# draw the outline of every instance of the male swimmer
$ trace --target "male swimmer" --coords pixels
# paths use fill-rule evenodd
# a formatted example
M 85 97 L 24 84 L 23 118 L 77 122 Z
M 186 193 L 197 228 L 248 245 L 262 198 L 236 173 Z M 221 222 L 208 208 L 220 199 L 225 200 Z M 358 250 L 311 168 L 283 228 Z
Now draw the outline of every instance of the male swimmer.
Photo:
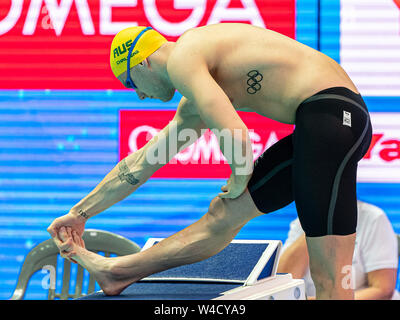
M 354 291 L 341 284 L 346 270 L 352 263 L 357 220 L 356 183 L 357 164 L 369 147 L 372 133 L 368 110 L 356 87 L 343 69 L 331 58 L 290 38 L 275 32 L 246 24 L 223 23 L 190 29 L 175 42 L 168 41 L 152 28 L 132 27 L 120 31 L 112 41 L 110 61 L 113 72 L 125 87 L 134 88 L 140 99 L 151 98 L 169 101 L 177 89 L 183 96 L 172 121 L 141 149 L 121 160 L 91 192 L 71 209 L 69 213 L 54 220 L 48 230 L 64 257 L 74 260 L 92 273 L 106 295 L 116 295 L 129 285 L 148 275 L 174 267 L 199 261 L 214 255 L 226 247 L 245 224 L 253 218 L 279 209 L 295 201 L 301 225 L 306 235 L 312 278 L 315 284 L 317 299 L 354 299 Z M 122 257 L 106 258 L 86 250 L 81 237 L 87 220 L 128 196 L 149 179 L 162 165 L 148 162 L 149 154 L 169 141 L 170 126 L 175 126 L 177 134 L 185 129 L 193 129 L 200 134 L 201 129 L 226 130 L 232 133 L 229 143 L 241 150 L 248 150 L 251 146 L 247 128 L 238 115 L 237 110 L 251 111 L 283 123 L 295 124 L 294 132 L 271 147 L 253 164 L 252 152 L 233 153 L 230 163 L 232 173 L 222 192 L 211 201 L 208 211 L 200 220 L 145 251 Z M 185 145 L 186 141 L 178 141 L 178 150 Z M 221 152 L 227 153 L 220 142 Z M 168 154 L 168 160 L 175 154 Z

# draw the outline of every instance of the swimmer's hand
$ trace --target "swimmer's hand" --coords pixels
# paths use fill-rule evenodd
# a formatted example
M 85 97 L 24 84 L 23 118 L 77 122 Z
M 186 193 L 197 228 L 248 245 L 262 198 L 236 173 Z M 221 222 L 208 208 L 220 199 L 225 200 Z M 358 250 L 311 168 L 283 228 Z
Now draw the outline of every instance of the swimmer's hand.
M 226 185 L 220 188 L 222 189 L 220 190 L 224 192 L 217 194 L 221 198 L 225 198 L 234 199 L 238 197 L 246 190 L 247 186 L 248 183 L 251 177 L 251 173 L 250 175 L 237 175 L 231 174 L 231 175 Z
M 67 259 L 75 263 L 77 263 L 73 258 L 77 253 L 79 247 L 84 248 L 85 248 L 85 244 L 83 238 L 79 237 L 76 231 L 73 231 L 71 227 L 61 227 L 59 232 L 59 236 L 62 241 L 63 241 L 63 245 L 65 250 L 60 254 L 63 258 Z
M 85 224 L 87 220 L 81 216 L 70 212 L 70 213 L 55 219 L 47 229 L 51 236 L 53 240 L 59 249 L 60 250 L 60 254 L 64 257 L 69 250 L 71 245 L 68 241 L 64 241 L 60 236 L 60 232 L 61 228 L 70 227 L 71 232 L 75 232 L 77 236 L 81 238 L 83 234 L 85 228 Z

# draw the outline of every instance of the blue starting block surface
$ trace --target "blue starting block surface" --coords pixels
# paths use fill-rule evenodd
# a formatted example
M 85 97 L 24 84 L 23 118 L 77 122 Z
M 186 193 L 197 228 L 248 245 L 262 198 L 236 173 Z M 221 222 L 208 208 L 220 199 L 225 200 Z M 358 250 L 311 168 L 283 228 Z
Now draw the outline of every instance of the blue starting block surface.
M 240 284 L 226 283 L 194 282 L 177 282 L 169 280 L 171 281 L 158 281 L 152 282 L 148 281 L 135 283 L 126 288 L 119 296 L 107 296 L 102 292 L 96 292 L 90 295 L 80 298 L 80 300 L 211 300 L 220 296 L 221 293 L 241 286 Z
M 151 280 L 164 280 L 205 281 L 230 283 L 228 282 L 250 285 L 259 279 L 271 276 L 276 273 L 277 263 L 277 259 L 281 246 L 281 241 L 263 240 L 233 240 L 227 247 L 217 254 L 209 258 L 199 262 L 170 269 L 150 276 L 141 281 Z M 158 238 L 150 238 L 142 250 L 146 250 L 163 239 Z
M 245 286 L 251 286 L 261 279 L 275 276 L 281 245 L 281 241 L 269 240 L 233 240 L 227 247 L 217 254 L 203 261 L 170 269 L 147 277 L 129 286 L 119 296 L 107 296 L 100 291 L 81 298 L 95 300 L 99 299 L 136 300 L 208 300 L 220 297 L 225 292 Z M 149 238 L 142 250 L 146 250 L 159 242 L 162 238 Z

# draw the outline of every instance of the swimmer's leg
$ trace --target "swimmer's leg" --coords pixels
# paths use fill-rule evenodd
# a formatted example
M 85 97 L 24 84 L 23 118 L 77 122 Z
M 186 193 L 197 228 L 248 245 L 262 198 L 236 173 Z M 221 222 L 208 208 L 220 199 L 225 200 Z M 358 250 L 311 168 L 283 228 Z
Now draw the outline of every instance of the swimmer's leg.
M 106 295 L 116 295 L 129 285 L 149 275 L 182 265 L 197 262 L 215 255 L 227 246 L 248 221 L 262 214 L 257 209 L 247 189 L 241 196 L 235 199 L 222 199 L 217 197 L 212 200 L 208 211 L 201 219 L 179 232 L 167 238 L 148 249 L 132 255 L 110 258 L 106 258 L 90 252 L 81 247 L 74 248 L 76 254 L 71 257 L 89 271 L 93 275 Z
M 330 235 L 319 237 L 306 237 L 310 264 L 310 270 L 313 281 L 316 288 L 316 299 L 354 300 L 354 292 L 352 287 L 351 274 L 350 275 L 356 235 L 354 232 L 353 234 L 341 236 L 335 235 Z
M 357 197 L 356 186 L 358 161 L 363 157 L 370 143 L 372 131 L 367 109 L 360 95 L 344 88 L 331 88 L 320 96 L 316 95 L 298 107 L 296 114 L 296 127 L 293 137 L 294 154 L 293 161 L 293 175 L 294 195 L 298 214 L 301 225 L 306 235 L 309 257 L 311 276 L 315 285 L 317 299 L 353 299 L 354 295 L 350 273 L 355 242 L 357 222 Z M 343 115 L 347 113 L 351 115 L 351 123 L 346 122 Z
M 317 299 L 354 299 L 354 294 L 352 286 L 348 284 L 347 278 L 351 282 L 349 271 L 352 267 L 352 262 L 357 221 L 357 212 L 356 179 L 357 165 L 356 161 L 349 161 L 339 175 L 332 153 L 328 153 L 329 144 L 319 155 L 316 151 L 311 159 L 307 157 L 307 151 L 311 149 L 314 143 L 309 139 L 303 153 L 295 153 L 293 168 L 294 174 L 295 196 L 296 206 L 300 222 L 305 233 L 308 248 L 310 272 L 315 286 Z

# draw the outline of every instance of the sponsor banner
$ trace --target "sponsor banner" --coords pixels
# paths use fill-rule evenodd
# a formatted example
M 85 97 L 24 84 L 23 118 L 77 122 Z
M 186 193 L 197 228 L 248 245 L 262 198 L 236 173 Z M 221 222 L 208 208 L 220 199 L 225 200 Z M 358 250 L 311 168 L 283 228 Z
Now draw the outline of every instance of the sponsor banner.
M 183 32 L 191 28 L 215 23 L 232 22 L 248 23 L 273 30 L 294 38 L 295 34 L 295 0 L 84 0 L 0 0 L 0 88 L 5 89 L 122 89 L 120 82 L 114 78 L 109 66 L 109 49 L 113 36 L 120 30 L 129 26 L 143 25 L 151 26 L 172 41 L 176 40 Z
M 362 94 L 366 96 L 400 96 L 400 0 L 341 0 L 340 51 L 340 60 L 341 64 L 355 83 Z
M 373 137 L 368 152 L 359 163 L 358 176 L 358 182 L 379 182 L 400 183 L 400 113 L 371 113 L 371 119 L 373 130 Z
M 208 129 L 198 140 L 179 153 L 167 164 L 157 171 L 153 177 L 174 178 L 228 178 L 231 172 L 230 166 L 221 152 L 217 137 L 211 132 Z M 120 160 L 139 149 L 170 122 L 173 118 L 175 111 L 142 111 L 120 110 L 120 147 L 119 154 Z M 293 131 L 293 126 L 279 123 L 254 113 L 239 112 L 240 116 L 250 131 L 250 138 L 252 142 L 253 153 L 254 159 L 258 158 L 264 150 Z M 159 158 L 162 162 L 165 159 Z
M 371 113 L 371 120 L 373 127 L 373 138 L 369 150 L 359 163 L 358 182 L 390 182 L 400 183 L 400 113 Z M 228 178 L 231 171 L 229 165 L 220 150 L 217 138 L 212 132 L 208 131 L 196 141 L 196 142 L 182 151 L 156 173 L 153 177 L 178 178 Z M 176 111 L 146 111 L 120 110 L 120 145 L 119 156 L 120 160 L 143 146 L 155 135 L 171 121 Z M 264 150 L 293 131 L 293 126 L 280 123 L 254 113 L 238 112 L 249 129 L 252 143 L 254 159 L 258 158 Z

